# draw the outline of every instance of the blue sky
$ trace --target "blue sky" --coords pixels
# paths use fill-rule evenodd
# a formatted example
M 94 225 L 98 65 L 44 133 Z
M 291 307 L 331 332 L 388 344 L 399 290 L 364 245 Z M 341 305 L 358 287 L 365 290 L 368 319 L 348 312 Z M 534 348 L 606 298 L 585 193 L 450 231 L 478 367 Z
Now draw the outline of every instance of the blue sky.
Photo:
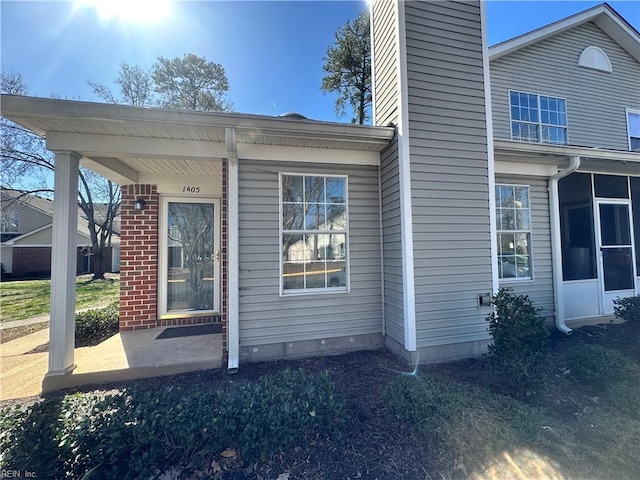
M 168 17 L 145 22 L 100 17 L 95 7 L 68 1 L 0 1 L 1 44 L 0 59 L 3 72 L 13 71 L 21 73 L 31 95 L 40 96 L 60 95 L 64 97 L 90 101 L 99 101 L 87 84 L 88 80 L 112 86 L 120 61 L 149 68 L 158 56 L 173 57 L 193 53 L 223 65 L 230 83 L 229 97 L 238 112 L 277 115 L 286 111 L 297 111 L 313 119 L 348 122 L 351 117 L 335 118 L 334 97 L 321 93 L 323 56 L 334 39 L 335 30 L 368 6 L 364 1 L 293 2 L 275 1 L 213 1 L 173 2 Z M 489 41 L 494 44 L 573 14 L 600 3 L 595 1 L 549 1 L 535 2 L 490 0 L 487 5 Z M 609 4 L 636 28 L 640 30 L 640 1 L 613 1 Z M 138 0 L 105 0 L 130 5 Z

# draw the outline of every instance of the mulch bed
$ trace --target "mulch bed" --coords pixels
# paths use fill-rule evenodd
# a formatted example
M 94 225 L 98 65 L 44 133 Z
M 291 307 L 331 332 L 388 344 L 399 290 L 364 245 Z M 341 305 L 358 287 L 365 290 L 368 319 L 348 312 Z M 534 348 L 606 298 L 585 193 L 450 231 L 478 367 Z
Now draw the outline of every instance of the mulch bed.
M 456 460 L 450 452 L 441 451 L 437 445 L 431 445 L 390 416 L 381 401 L 386 385 L 397 376 L 411 374 L 411 370 L 386 351 L 366 351 L 337 356 L 320 357 L 291 361 L 278 361 L 244 365 L 234 376 L 222 371 L 207 371 L 136 381 L 137 386 L 152 388 L 162 385 L 179 383 L 194 389 L 223 388 L 287 368 L 293 369 L 302 368 L 308 371 L 327 371 L 346 400 L 348 418 L 343 437 L 340 441 L 317 438 L 273 457 L 269 461 L 249 467 L 238 462 L 226 464 L 225 469 L 212 478 L 229 480 L 289 478 L 286 473 L 293 479 L 403 479 L 464 478 L 463 473 L 456 470 Z M 574 331 L 571 337 L 553 334 L 551 340 L 554 351 L 560 351 L 576 340 L 620 349 L 640 361 L 640 328 L 622 324 L 589 326 Z M 487 381 L 485 364 L 480 358 L 456 362 L 426 366 L 421 369 L 437 372 L 465 383 L 480 384 Z M 567 415 L 580 407 L 581 402 L 588 402 L 586 393 L 578 390 L 563 392 L 568 399 L 565 406 Z M 40 397 L 22 399 L 0 402 L 0 407 L 16 404 L 31 404 Z M 543 404 L 559 392 L 542 392 L 538 399 L 533 398 L 532 403 L 538 401 Z M 85 391 L 126 386 L 126 382 L 117 385 L 86 387 Z M 201 478 L 196 470 L 195 475 L 179 478 Z M 551 363 L 549 369 L 558 368 Z

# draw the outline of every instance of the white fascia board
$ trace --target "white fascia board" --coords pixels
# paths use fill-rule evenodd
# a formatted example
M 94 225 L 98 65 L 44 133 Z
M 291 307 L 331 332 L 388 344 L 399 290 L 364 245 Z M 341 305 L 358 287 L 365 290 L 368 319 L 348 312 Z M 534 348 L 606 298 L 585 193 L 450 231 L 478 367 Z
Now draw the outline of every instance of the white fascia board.
M 353 165 L 365 165 L 378 166 L 380 163 L 380 154 L 377 152 L 331 149 L 300 147 L 289 147 L 266 145 L 246 144 L 238 143 L 238 157 L 240 161 L 245 160 L 278 161 L 310 163 L 319 163 Z
M 486 10 L 486 6 L 485 1 L 480 1 L 481 33 L 483 64 L 483 76 L 485 104 L 488 168 L 489 207 L 490 233 L 491 237 L 490 242 L 491 269 L 492 289 L 494 294 L 498 293 L 499 287 L 498 254 L 496 241 L 497 235 L 496 203 L 495 192 L 495 173 L 496 169 L 494 153 L 493 137 L 492 106 L 490 72 L 490 66 L 488 48 L 488 40 Z
M 411 175 L 410 167 L 411 159 L 410 153 L 409 124 L 407 62 L 406 51 L 405 0 L 396 0 L 398 25 L 396 29 L 398 50 L 398 74 L 400 101 L 398 112 L 398 150 L 401 229 L 403 292 L 404 326 L 404 348 L 411 353 L 417 349 L 414 261 Z
M 521 162 L 518 161 L 512 162 L 500 160 L 501 161 L 495 161 L 495 174 L 520 175 L 548 177 L 555 175 L 558 171 L 557 165 L 540 164 Z
M 631 27 L 615 12 L 604 3 L 579 13 L 493 46 L 489 50 L 490 60 L 494 60 L 558 34 L 587 22 L 593 21 L 631 55 L 640 62 L 640 35 Z
M 256 115 L 138 107 L 124 105 L 106 104 L 9 95 L 1 95 L 2 107 L 2 114 L 10 120 L 25 126 L 42 135 L 54 133 L 31 128 L 39 120 L 81 122 L 88 125 L 98 126 L 102 124 L 111 128 L 138 126 L 144 128 L 184 129 L 195 128 L 219 133 L 223 137 L 226 128 L 235 128 L 239 137 L 246 134 L 259 134 L 259 135 L 359 142 L 366 145 L 377 144 L 382 148 L 392 139 L 394 132 L 392 128 L 274 117 Z M 226 153 L 220 156 L 226 158 Z
M 79 134 L 71 133 L 51 132 L 47 135 L 46 148 L 52 151 L 76 151 L 90 157 L 109 157 L 132 156 L 143 158 L 176 158 L 202 160 L 209 160 L 213 158 L 224 158 L 227 153 L 223 142 L 135 137 L 88 134 Z
M 494 147 L 496 152 L 500 154 L 505 154 L 538 155 L 552 157 L 560 157 L 567 158 L 577 156 L 590 159 L 609 160 L 624 162 L 631 162 L 640 164 L 640 152 L 633 152 L 613 150 L 608 150 L 596 148 L 531 143 L 508 140 L 494 140 Z

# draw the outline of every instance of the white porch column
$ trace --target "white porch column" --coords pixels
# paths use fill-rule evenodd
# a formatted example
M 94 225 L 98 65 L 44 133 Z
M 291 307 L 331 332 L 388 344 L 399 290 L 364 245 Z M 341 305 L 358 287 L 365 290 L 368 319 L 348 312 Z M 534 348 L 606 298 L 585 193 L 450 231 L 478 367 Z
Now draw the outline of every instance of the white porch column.
M 236 372 L 239 366 L 239 246 L 239 201 L 238 162 L 236 132 L 234 128 L 226 128 L 225 135 L 228 160 L 228 175 L 227 196 L 228 200 L 227 215 L 227 244 L 228 266 L 228 292 L 227 325 L 228 369 L 230 373 Z
M 47 376 L 62 375 L 74 370 L 75 314 L 76 266 L 77 261 L 76 246 L 78 208 L 78 176 L 80 155 L 75 152 L 55 152 L 54 201 L 52 244 L 50 321 L 49 366 Z

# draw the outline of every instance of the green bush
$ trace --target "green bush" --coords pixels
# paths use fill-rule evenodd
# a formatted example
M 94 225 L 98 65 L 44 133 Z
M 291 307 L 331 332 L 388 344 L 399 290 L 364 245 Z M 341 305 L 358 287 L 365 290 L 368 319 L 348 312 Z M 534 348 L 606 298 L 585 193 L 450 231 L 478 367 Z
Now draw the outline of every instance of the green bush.
M 606 387 L 615 384 L 624 380 L 629 371 L 630 366 L 629 362 L 625 356 L 616 350 L 610 349 L 599 345 L 579 344 L 571 347 L 567 350 L 566 355 L 567 364 L 572 375 L 581 382 L 598 387 Z
M 334 386 L 326 373 L 310 375 L 300 371 L 285 371 L 275 375 L 267 375 L 255 381 L 233 386 L 226 391 L 165 386 L 153 389 L 131 388 L 115 393 L 80 393 L 38 403 L 26 409 L 3 410 L 0 422 L 0 468 L 14 469 L 27 464 L 41 478 L 80 478 L 94 468 L 91 478 L 119 478 L 126 479 L 149 478 L 156 470 L 163 471 L 171 467 L 197 465 L 228 448 L 235 449 L 243 460 L 251 462 L 272 455 L 313 435 L 338 437 L 341 429 L 344 402 L 335 395 Z
M 481 462 L 491 458 L 505 450 L 511 450 L 515 445 L 544 442 L 548 434 L 541 411 L 511 397 L 497 394 L 483 388 L 461 384 L 436 375 L 422 374 L 418 377 L 402 377 L 395 380 L 385 389 L 385 403 L 392 413 L 425 437 L 434 446 L 438 445 L 441 451 L 451 453 L 455 456 L 464 456 L 467 468 L 480 468 L 480 465 L 469 465 L 475 460 Z
M 119 302 L 116 301 L 103 308 L 89 310 L 77 313 L 75 317 L 75 325 L 76 347 L 87 346 L 93 346 L 98 344 L 117 333 L 119 329 Z
M 614 312 L 616 316 L 629 323 L 640 323 L 640 295 L 621 299 L 619 298 L 614 300 Z
M 487 319 L 492 340 L 489 349 L 488 359 L 498 382 L 503 384 L 511 393 L 519 396 L 530 394 L 543 378 L 543 365 L 549 353 L 549 332 L 542 317 L 538 313 L 540 309 L 535 308 L 527 295 L 514 295 L 511 289 L 500 289 L 493 299 L 494 309 Z

